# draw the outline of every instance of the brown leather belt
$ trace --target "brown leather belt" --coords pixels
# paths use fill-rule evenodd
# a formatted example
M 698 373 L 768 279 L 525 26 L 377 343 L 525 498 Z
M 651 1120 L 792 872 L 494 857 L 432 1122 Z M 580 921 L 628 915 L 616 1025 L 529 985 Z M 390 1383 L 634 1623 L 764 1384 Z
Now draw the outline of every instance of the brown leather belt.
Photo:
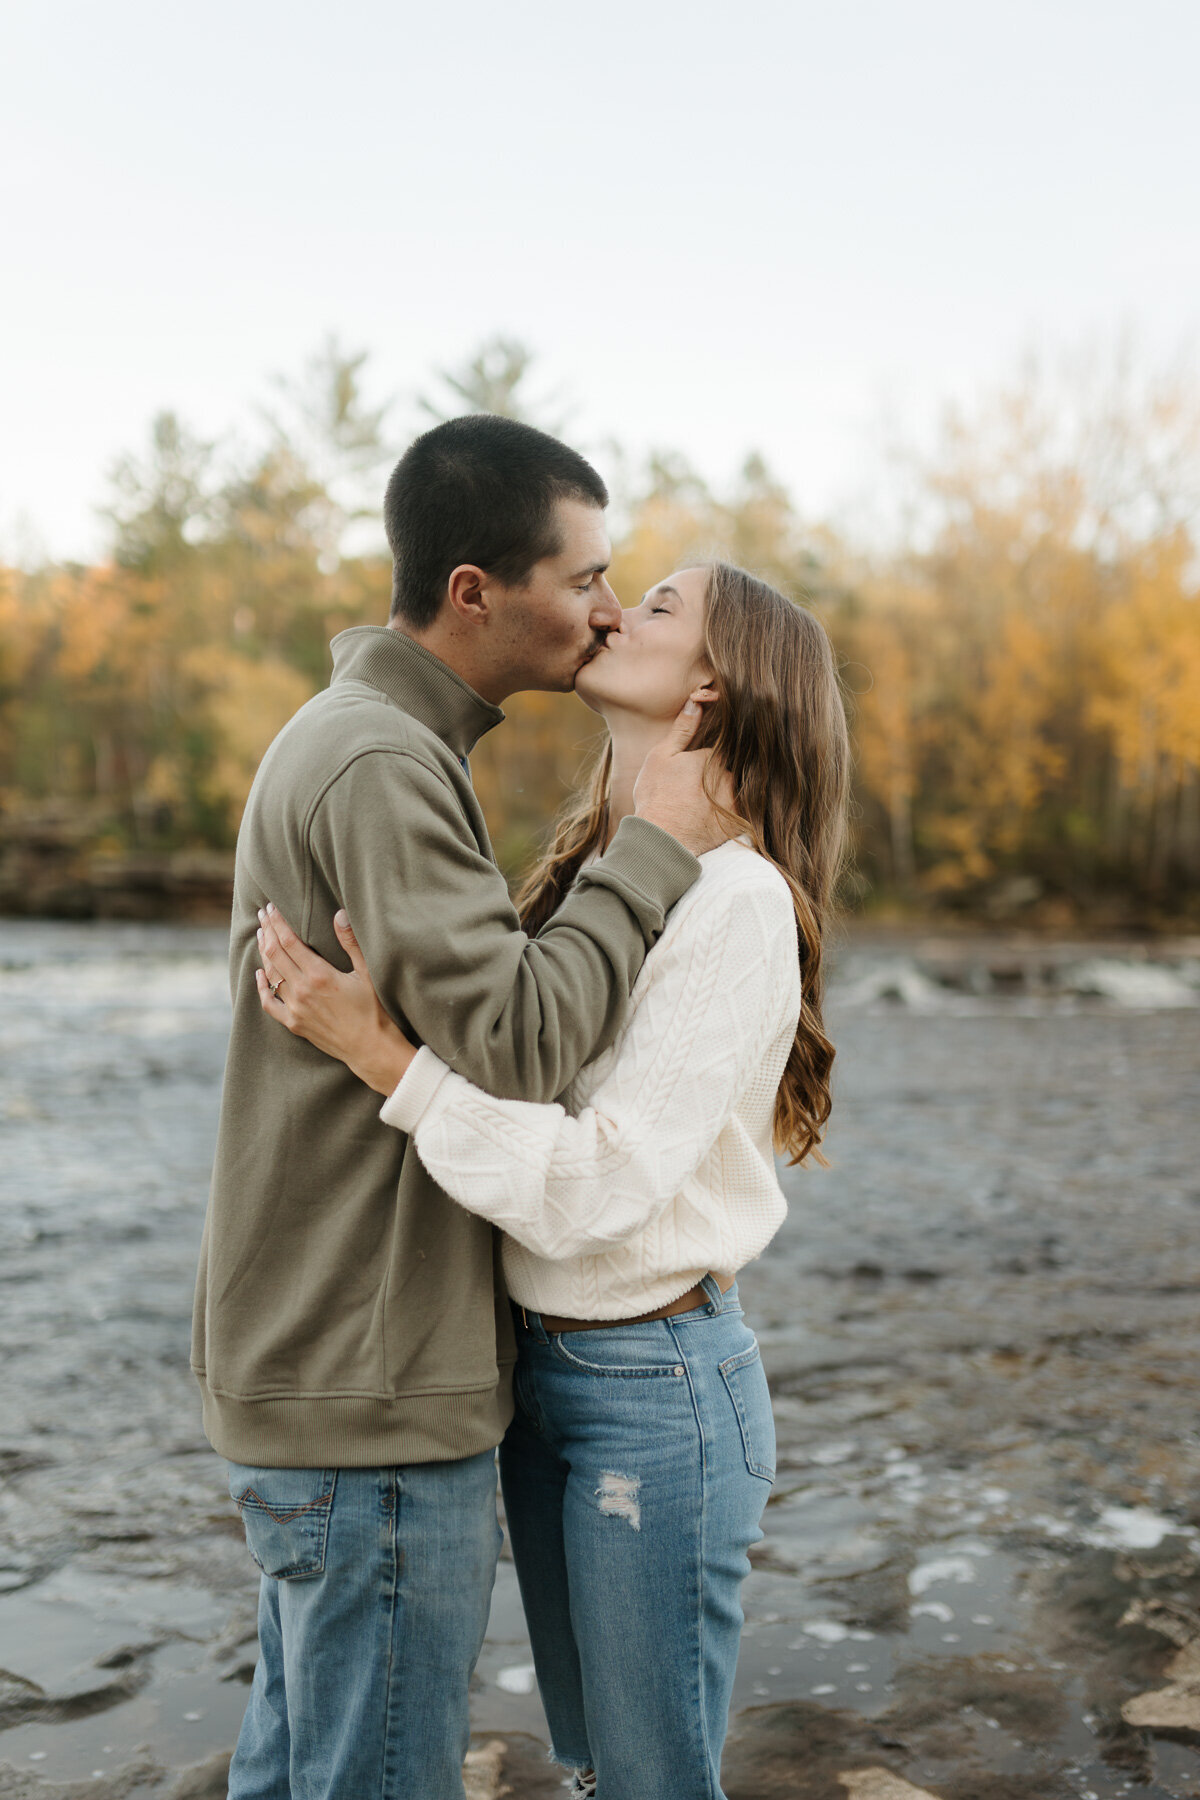
M 621 1326 L 653 1322 L 691 1310 L 708 1303 L 708 1296 L 702 1286 L 696 1285 L 677 1299 L 657 1309 L 634 1317 L 602 1320 L 581 1320 L 541 1314 L 537 1315 L 544 1330 L 550 1334 L 610 1329 Z M 714 1277 L 723 1294 L 733 1286 L 733 1276 L 723 1281 L 721 1277 Z M 518 1305 L 524 1323 L 528 1329 L 528 1309 Z

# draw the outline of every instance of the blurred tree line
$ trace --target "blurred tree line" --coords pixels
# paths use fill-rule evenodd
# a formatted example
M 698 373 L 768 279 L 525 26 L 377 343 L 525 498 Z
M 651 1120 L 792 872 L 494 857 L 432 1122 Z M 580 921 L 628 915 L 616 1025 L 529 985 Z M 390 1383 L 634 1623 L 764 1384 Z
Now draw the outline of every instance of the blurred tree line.
M 1063 924 L 1087 914 L 1145 922 L 1195 914 L 1200 883 L 1200 398 L 1184 376 L 1145 377 L 1121 354 L 1061 372 L 1030 367 L 970 415 L 948 413 L 934 447 L 897 460 L 898 523 L 876 545 L 805 518 L 759 457 L 749 458 L 732 490 L 716 494 L 678 454 L 660 454 L 635 472 L 615 452 L 597 459 L 616 475 L 614 585 L 626 604 L 687 558 L 719 551 L 815 607 L 833 636 L 847 688 L 857 755 L 855 897 L 875 904 L 948 905 Z M 363 360 L 329 342 L 295 381 L 278 383 L 256 449 L 239 455 L 198 439 L 171 413 L 155 420 L 146 450 L 111 471 L 111 558 L 99 567 L 0 568 L 0 849 L 60 834 L 86 859 L 144 859 L 231 846 L 253 770 L 274 733 L 328 677 L 328 639 L 348 625 L 386 619 L 391 570 L 374 522 L 396 444 L 363 390 Z M 510 723 L 480 744 L 472 765 L 503 864 L 515 874 L 576 776 L 597 723 L 573 697 L 528 694 L 509 703 Z M 521 344 L 498 339 L 443 379 L 426 417 L 489 409 L 565 429 L 529 396 L 531 356 Z M 10 882 L 3 904 L 34 904 Z

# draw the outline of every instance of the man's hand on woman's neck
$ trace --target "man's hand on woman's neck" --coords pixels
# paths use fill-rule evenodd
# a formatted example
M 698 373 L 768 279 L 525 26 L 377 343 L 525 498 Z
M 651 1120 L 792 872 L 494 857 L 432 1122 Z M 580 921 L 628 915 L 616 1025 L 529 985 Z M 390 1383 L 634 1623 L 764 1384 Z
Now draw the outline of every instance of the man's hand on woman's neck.
M 692 697 L 673 721 L 665 723 L 638 718 L 608 718 L 613 744 L 613 766 L 610 793 L 610 828 L 614 834 L 622 818 L 631 812 L 671 833 L 697 857 L 721 845 L 730 834 L 730 826 L 714 807 L 713 801 L 730 813 L 735 812 L 733 784 L 728 772 L 713 762 L 714 751 L 690 749 L 700 723 L 701 703 Z
M 666 740 L 675 728 L 675 722 L 648 719 L 642 716 L 616 714 L 608 719 L 613 753 L 609 805 L 609 842 L 623 819 L 635 812 L 634 787 L 649 751 Z

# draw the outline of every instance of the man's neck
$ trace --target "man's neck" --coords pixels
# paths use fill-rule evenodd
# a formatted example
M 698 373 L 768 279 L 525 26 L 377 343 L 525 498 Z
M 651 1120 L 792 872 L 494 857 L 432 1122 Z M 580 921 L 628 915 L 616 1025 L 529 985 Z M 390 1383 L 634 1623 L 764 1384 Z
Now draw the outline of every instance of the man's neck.
M 446 665 L 483 699 L 493 705 L 500 705 L 512 690 L 510 685 L 497 678 L 495 672 L 479 667 L 471 653 L 473 646 L 471 634 L 439 619 L 423 630 L 414 629 L 400 619 L 390 619 L 388 628 L 408 638 Z
M 615 713 L 607 718 L 612 744 L 612 766 L 609 797 L 609 842 L 623 818 L 634 813 L 634 786 L 647 754 L 670 733 L 672 721 L 657 721 L 640 716 Z

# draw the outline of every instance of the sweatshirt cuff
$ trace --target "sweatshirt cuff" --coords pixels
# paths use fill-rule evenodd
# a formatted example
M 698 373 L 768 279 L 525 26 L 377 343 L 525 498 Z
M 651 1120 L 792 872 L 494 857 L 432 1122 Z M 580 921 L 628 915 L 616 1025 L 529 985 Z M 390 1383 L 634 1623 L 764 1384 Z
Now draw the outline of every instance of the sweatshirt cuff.
M 666 913 L 696 881 L 701 871 L 699 860 L 666 830 L 634 815 L 627 815 L 621 822 L 607 851 L 583 873 L 593 879 L 600 873 L 619 875 L 643 895 L 659 903 Z
M 411 1135 L 449 1072 L 449 1067 L 426 1046 L 422 1046 L 394 1091 L 384 1102 L 378 1115 L 385 1124 Z

